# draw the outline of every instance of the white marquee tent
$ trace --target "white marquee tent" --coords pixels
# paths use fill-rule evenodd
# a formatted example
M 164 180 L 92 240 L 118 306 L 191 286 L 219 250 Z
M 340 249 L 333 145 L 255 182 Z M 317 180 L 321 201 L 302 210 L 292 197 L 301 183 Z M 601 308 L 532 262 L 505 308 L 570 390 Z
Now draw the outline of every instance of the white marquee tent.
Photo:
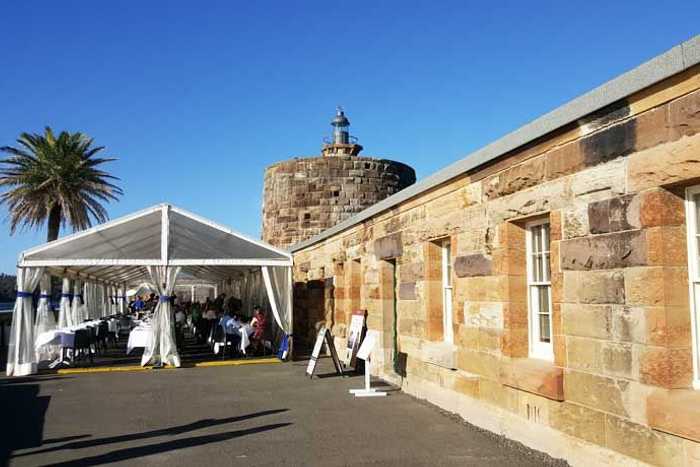
M 144 354 L 142 363 L 154 362 L 179 366 L 180 361 L 174 341 L 174 327 L 169 299 L 179 282 L 190 284 L 200 281 L 214 285 L 219 292 L 247 291 L 252 298 L 265 295 L 275 322 L 283 334 L 290 335 L 292 331 L 292 256 L 287 252 L 276 248 L 169 204 L 161 204 L 34 248 L 22 252 L 19 257 L 17 278 L 18 294 L 14 309 L 8 354 L 7 375 L 21 375 L 36 373 L 38 357 L 34 353 L 34 335 L 39 329 L 55 326 L 55 322 L 33 322 L 32 295 L 44 275 L 63 276 L 63 291 L 58 323 L 73 323 L 82 318 L 96 318 L 124 310 L 126 289 L 145 283 L 153 284 L 162 298 L 153 318 L 153 345 Z M 42 284 L 41 300 L 45 300 L 47 292 Z M 47 313 L 37 314 L 37 320 L 44 320 Z M 75 294 L 71 294 L 70 279 L 74 282 Z M 74 297 L 72 308 L 68 302 L 70 296 Z

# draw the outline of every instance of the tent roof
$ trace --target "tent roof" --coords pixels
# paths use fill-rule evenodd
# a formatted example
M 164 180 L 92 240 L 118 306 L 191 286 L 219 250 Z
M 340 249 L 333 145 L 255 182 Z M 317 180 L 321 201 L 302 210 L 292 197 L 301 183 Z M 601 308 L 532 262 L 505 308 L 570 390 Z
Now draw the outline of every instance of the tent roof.
M 255 240 L 221 225 L 169 204 L 160 204 L 22 252 L 19 258 L 18 266 L 41 266 L 109 282 L 132 282 L 146 276 L 145 266 L 152 265 L 183 266 L 183 273 L 194 279 L 216 281 L 236 276 L 247 268 L 263 266 L 292 266 L 291 254 L 258 240 Z

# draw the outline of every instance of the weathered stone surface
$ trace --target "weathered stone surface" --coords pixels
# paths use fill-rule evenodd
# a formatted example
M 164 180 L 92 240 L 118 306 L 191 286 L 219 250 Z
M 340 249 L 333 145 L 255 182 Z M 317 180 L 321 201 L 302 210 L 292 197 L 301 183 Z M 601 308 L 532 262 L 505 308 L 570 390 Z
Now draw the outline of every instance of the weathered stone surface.
M 654 429 L 688 438 L 700 443 L 700 392 L 693 390 L 656 390 L 647 400 L 647 412 L 649 425 Z
M 374 243 L 374 252 L 376 257 L 380 259 L 388 259 L 401 257 L 403 253 L 402 235 L 400 232 L 376 239 Z
M 679 438 L 656 432 L 642 425 L 635 423 L 610 415 L 606 415 L 606 443 L 608 447 L 622 453 L 653 465 L 664 466 L 675 466 L 682 465 L 682 446 Z
M 575 437 L 580 438 L 593 443 L 604 445 L 605 441 L 605 418 L 604 413 L 582 406 L 566 402 L 562 402 L 556 409 L 550 413 L 550 425 L 554 428 Z
M 563 145 L 547 153 L 546 172 L 546 179 L 550 180 L 574 173 L 586 167 L 583 152 L 579 141 L 574 141 Z
M 658 188 L 647 191 L 641 194 L 641 203 L 640 222 L 643 227 L 670 226 L 679 225 L 683 225 L 685 221 L 684 200 L 682 197 L 663 188 Z
M 655 188 L 674 184 L 678 184 L 700 178 L 700 154 L 697 150 L 700 146 L 700 133 L 689 137 L 685 137 L 673 142 L 662 144 L 646 150 L 638 152 L 629 156 L 628 187 L 629 191 L 640 191 L 650 188 Z
M 590 271 L 585 273 L 575 272 L 564 272 L 564 300 L 568 303 L 613 304 L 621 304 L 625 303 L 625 278 L 622 272 Z
M 597 165 L 628 154 L 634 151 L 636 140 L 636 121 L 633 119 L 603 129 L 593 134 L 582 139 L 581 144 L 584 155 L 585 165 L 590 166 Z
M 416 300 L 416 290 L 415 283 L 401 283 L 399 287 L 399 291 L 398 295 L 400 300 Z
M 589 337 L 599 339 L 609 339 L 612 333 L 612 305 L 591 305 L 569 304 L 562 304 L 563 333 L 570 336 Z
M 635 118 L 636 122 L 636 135 L 635 150 L 640 151 L 646 149 L 668 142 L 671 138 L 668 118 L 668 109 L 665 105 L 645 112 Z
M 516 166 L 509 168 L 498 174 L 484 180 L 483 182 L 484 198 L 491 199 L 508 195 L 524 189 L 538 184 L 544 180 L 545 176 L 545 165 L 546 161 L 545 157 L 536 157 Z
M 645 265 L 647 256 L 645 232 L 637 230 L 583 238 L 561 241 L 560 248 L 561 266 L 562 270 L 581 270 L 612 269 Z
M 560 401 L 564 400 L 563 377 L 563 369 L 555 366 L 550 362 L 534 359 L 511 359 L 508 363 L 504 363 L 501 367 L 500 376 L 500 380 L 504 385 L 516 388 L 540 395 L 549 399 Z
M 488 328 L 497 329 L 503 329 L 504 325 L 503 308 L 503 304 L 498 302 L 473 302 L 465 301 L 464 306 L 464 325 L 468 327 Z
M 263 216 L 262 234 L 264 240 L 274 245 L 286 247 L 318 234 L 415 182 L 415 172 L 407 165 L 397 162 L 374 158 L 339 154 L 330 156 L 305 158 L 283 161 L 268 167 L 265 172 L 263 199 Z
M 412 263 L 407 263 L 401 264 L 399 269 L 401 282 L 414 283 L 418 281 L 422 281 L 424 277 L 424 269 L 425 267 L 423 263 L 414 262 Z
M 690 386 L 692 381 L 692 351 L 690 348 L 672 349 L 661 347 L 648 347 L 640 356 L 640 381 L 646 384 L 668 388 L 686 388 Z
M 676 139 L 685 136 L 691 136 L 700 132 L 700 91 L 695 91 L 670 103 L 669 108 L 669 124 L 671 128 L 671 138 Z
M 588 206 L 588 216 L 590 233 L 597 234 L 615 232 L 625 230 L 637 229 L 641 227 L 640 216 L 640 204 L 638 198 L 634 195 L 628 195 L 620 197 L 591 203 Z
M 586 205 L 578 205 L 564 210 L 563 211 L 563 239 L 568 239 L 582 237 L 589 234 L 589 229 L 588 210 Z
M 626 158 L 618 158 L 618 159 L 584 170 L 573 175 L 571 183 L 571 190 L 574 197 L 581 198 L 586 201 L 593 201 L 606 199 L 626 194 L 626 187 L 625 182 L 627 161 Z
M 454 259 L 454 271 L 458 278 L 464 277 L 485 276 L 491 275 L 492 271 L 492 260 L 484 255 L 482 254 L 472 254 L 474 255 L 459 256 Z
M 585 372 L 570 370 L 566 370 L 564 380 L 564 390 L 565 400 L 603 411 L 616 414 L 623 416 L 628 416 L 623 399 L 624 395 L 628 390 L 630 383 L 629 381 L 595 375 Z

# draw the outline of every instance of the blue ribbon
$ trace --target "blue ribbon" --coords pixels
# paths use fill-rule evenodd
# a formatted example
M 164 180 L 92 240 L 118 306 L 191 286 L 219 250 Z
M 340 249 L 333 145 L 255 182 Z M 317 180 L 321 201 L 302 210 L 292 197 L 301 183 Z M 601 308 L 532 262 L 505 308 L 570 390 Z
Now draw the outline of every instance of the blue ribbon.
M 20 298 L 32 298 L 33 294 L 30 292 L 18 291 L 17 293 L 17 297 Z
M 159 297 L 161 302 L 168 302 L 172 299 L 170 298 L 172 297 L 164 295 L 160 295 L 160 297 Z
M 51 297 L 51 295 L 49 294 L 40 294 L 39 298 L 42 299 L 50 299 Z
M 69 298 L 69 299 L 73 298 L 73 294 L 69 293 L 62 293 L 61 296 L 61 298 Z

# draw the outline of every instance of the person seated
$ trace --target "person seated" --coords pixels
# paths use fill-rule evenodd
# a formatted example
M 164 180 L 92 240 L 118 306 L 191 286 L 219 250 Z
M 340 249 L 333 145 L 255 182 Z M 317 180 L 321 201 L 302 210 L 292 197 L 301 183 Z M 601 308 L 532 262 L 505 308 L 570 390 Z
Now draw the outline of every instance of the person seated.
M 251 342 L 251 346 L 254 346 L 254 351 L 259 351 L 263 343 L 264 334 L 266 330 L 267 320 L 262 310 L 259 306 L 254 306 L 254 315 L 250 323 L 253 329 L 253 332 L 250 338 Z

